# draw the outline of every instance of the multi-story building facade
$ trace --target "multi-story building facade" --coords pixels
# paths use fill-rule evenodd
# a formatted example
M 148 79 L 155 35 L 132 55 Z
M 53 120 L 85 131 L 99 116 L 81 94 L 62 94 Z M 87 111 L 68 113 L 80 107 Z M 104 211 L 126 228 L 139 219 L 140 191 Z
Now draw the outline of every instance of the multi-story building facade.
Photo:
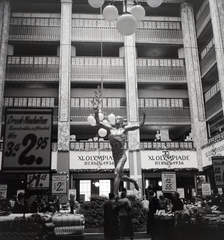
M 144 0 L 138 1 L 146 11 L 146 17 L 141 21 L 135 34 L 123 37 L 116 29 L 116 22 L 106 22 L 102 15 L 102 9 L 112 1 L 105 1 L 102 8 L 92 8 L 86 0 L 10 0 L 0 0 L 0 83 L 1 129 L 2 147 L 4 144 L 5 108 L 53 108 L 52 146 L 51 173 L 67 172 L 69 181 L 68 189 L 76 189 L 78 198 L 84 195 L 86 200 L 91 193 L 106 194 L 111 191 L 113 184 L 113 162 L 107 135 L 103 138 L 98 136 L 98 127 L 89 125 L 87 117 L 94 114 L 91 102 L 99 86 L 102 92 L 101 109 L 106 119 L 111 113 L 125 117 L 128 122 L 135 124 L 142 120 L 142 109 L 146 108 L 146 123 L 141 129 L 129 133 L 126 144 L 128 160 L 125 166 L 125 173 L 139 181 L 141 195 L 148 186 L 161 191 L 160 183 L 162 172 L 175 172 L 177 189 L 182 189 L 186 198 L 197 192 L 197 176 L 203 174 L 213 189 L 215 187 L 212 172 L 212 155 L 217 149 L 216 154 L 222 155 L 223 137 L 222 131 L 224 122 L 223 116 L 224 82 L 224 18 L 224 4 L 222 0 L 166 0 L 157 8 L 152 8 Z M 14 195 L 17 189 L 23 188 L 26 175 L 22 173 L 5 173 L 3 170 L 0 174 L 0 184 L 8 184 L 8 195 Z M 113 2 L 122 15 L 124 1 L 118 0 Z M 130 9 L 134 1 L 126 1 Z M 132 190 L 133 186 L 125 185 L 127 189 Z

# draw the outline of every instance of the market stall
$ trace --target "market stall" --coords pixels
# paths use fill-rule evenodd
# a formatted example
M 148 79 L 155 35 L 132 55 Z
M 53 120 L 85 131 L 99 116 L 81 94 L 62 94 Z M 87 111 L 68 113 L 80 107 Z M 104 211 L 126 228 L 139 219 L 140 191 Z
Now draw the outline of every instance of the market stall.
M 84 222 L 85 224 L 84 216 L 79 214 L 59 213 L 51 214 L 53 213 L 47 213 L 25 214 L 13 214 L 9 213 L 4 216 L 0 216 L 0 240 L 23 240 L 44 239 L 48 240 L 57 238 L 58 239 L 72 238 L 77 240 L 79 239 L 83 239 L 84 235 Z

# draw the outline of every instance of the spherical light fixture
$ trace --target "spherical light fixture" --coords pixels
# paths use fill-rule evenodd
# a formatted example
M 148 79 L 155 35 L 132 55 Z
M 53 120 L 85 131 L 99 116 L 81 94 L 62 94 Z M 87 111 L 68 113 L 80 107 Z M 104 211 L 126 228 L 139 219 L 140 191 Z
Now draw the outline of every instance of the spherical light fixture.
M 89 5 L 94 8 L 99 8 L 104 4 L 104 0 L 88 0 Z
M 133 15 L 136 19 L 138 22 L 139 22 L 144 19 L 145 15 L 145 9 L 140 5 L 134 5 L 130 10 L 131 15 Z
M 109 116 L 108 114 L 108 120 L 113 124 L 115 124 L 115 116 L 112 112 Z
M 119 33 L 125 36 L 129 36 L 133 34 L 137 29 L 138 22 L 137 22 L 136 18 L 129 13 L 125 13 L 119 17 L 117 21 L 117 29 Z
M 160 6 L 163 2 L 163 0 L 147 0 L 147 3 L 150 7 L 155 8 Z
M 99 113 L 99 119 L 101 122 L 104 118 L 104 114 L 100 112 Z
M 93 122 L 90 123 L 91 126 L 96 126 L 96 120 L 94 118 Z
M 105 137 L 107 134 L 107 133 L 106 129 L 102 128 L 101 127 L 98 131 L 98 135 L 101 137 Z
M 106 21 L 110 22 L 115 21 L 118 17 L 118 12 L 117 8 L 113 5 L 110 5 L 106 6 L 103 10 L 103 16 Z
M 95 119 L 92 115 L 91 115 L 87 117 L 87 120 L 89 124 L 90 124 L 94 123 Z

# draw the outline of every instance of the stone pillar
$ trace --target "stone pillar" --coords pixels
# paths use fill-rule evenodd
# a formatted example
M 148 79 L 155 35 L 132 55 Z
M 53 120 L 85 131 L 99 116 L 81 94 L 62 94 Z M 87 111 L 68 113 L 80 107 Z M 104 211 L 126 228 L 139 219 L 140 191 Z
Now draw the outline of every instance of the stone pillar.
M 191 5 L 184 2 L 181 6 L 181 17 L 183 37 L 184 51 L 186 68 L 188 89 L 189 100 L 191 117 L 191 129 L 194 145 L 197 151 L 197 158 L 199 170 L 203 169 L 202 168 L 202 160 L 201 147 L 207 143 L 207 135 L 205 114 L 202 85 L 201 80 L 199 59 L 198 52 L 196 34 L 195 23 L 194 18 L 193 9 Z
M 71 76 L 71 31 L 72 9 L 72 0 L 61 0 L 61 27 L 60 50 L 60 59 L 59 82 L 59 102 L 58 125 L 58 153 L 57 172 L 64 172 L 69 173 L 69 167 L 70 157 L 69 153 L 70 119 L 70 100 L 71 80 L 70 82 Z
M 3 111 L 4 101 L 4 93 L 5 79 L 6 63 L 8 47 L 9 24 L 10 20 L 10 5 L 9 1 L 1 1 L 0 4 L 0 120 L 1 120 Z M 0 127 L 0 139 L 2 134 L 1 131 L 1 125 Z
M 218 75 L 220 87 L 223 111 L 224 111 L 224 29 L 224 4 L 223 0 L 219 0 L 213 1 L 215 0 L 209 0 L 210 13 L 213 31 L 214 40 L 216 56 L 217 65 L 218 71 Z
M 129 36 L 124 36 L 124 51 L 125 61 L 126 83 L 126 90 L 127 112 L 127 117 L 128 121 L 134 125 L 139 124 L 138 101 L 137 73 L 136 64 L 136 53 L 135 38 L 135 34 Z M 130 177 L 136 179 L 138 183 L 140 189 L 142 189 L 141 161 L 140 156 L 140 138 L 139 129 L 134 131 L 130 131 L 128 134 L 129 161 L 130 171 Z M 131 189 L 135 187 L 132 184 Z

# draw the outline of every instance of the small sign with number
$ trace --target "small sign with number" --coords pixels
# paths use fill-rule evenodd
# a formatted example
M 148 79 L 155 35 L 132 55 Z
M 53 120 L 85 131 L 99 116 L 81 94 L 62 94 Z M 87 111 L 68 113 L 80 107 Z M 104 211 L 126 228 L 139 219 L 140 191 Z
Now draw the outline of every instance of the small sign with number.
M 214 171 L 214 175 L 216 187 L 224 187 L 224 157 L 218 156 L 216 157 L 212 157 L 213 167 Z
M 67 193 L 67 175 L 65 174 L 56 174 L 52 175 L 52 194 L 55 195 L 66 195 Z
M 176 173 L 170 172 L 163 172 L 162 175 L 162 191 L 165 192 L 175 192 L 177 188 L 176 187 Z
M 38 173 L 36 174 L 28 174 L 27 177 L 27 189 L 31 190 L 34 189 L 32 190 L 37 190 L 48 189 L 49 187 L 49 175 L 51 174 L 42 173 L 44 174 Z
M 3 154 L 2 171 L 9 171 L 22 172 L 26 171 L 39 172 L 49 172 L 51 168 L 51 147 L 52 125 L 52 121 L 53 109 L 49 108 L 36 109 L 24 108 L 13 108 L 7 107 L 5 113 L 5 128 L 4 145 Z
M 7 197 L 7 185 L 5 184 L 0 184 L 0 200 L 6 199 Z

